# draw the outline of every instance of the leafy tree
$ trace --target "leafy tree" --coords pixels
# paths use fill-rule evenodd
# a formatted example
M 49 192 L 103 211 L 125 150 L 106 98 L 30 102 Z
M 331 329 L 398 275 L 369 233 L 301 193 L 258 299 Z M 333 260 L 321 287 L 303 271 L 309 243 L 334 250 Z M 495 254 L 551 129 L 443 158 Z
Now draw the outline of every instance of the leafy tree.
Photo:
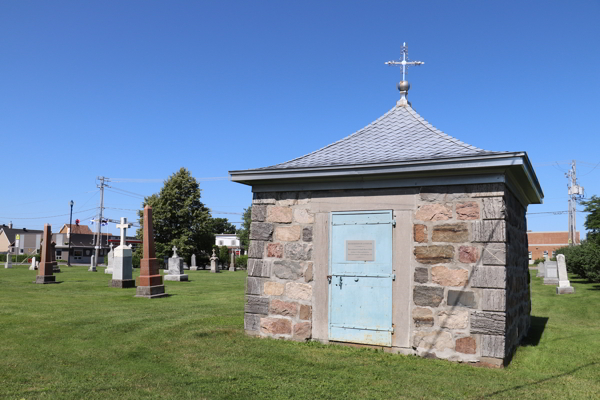
M 221 246 L 218 251 L 218 255 L 220 263 L 224 266 L 229 264 L 229 259 L 230 255 L 229 254 L 229 250 L 227 246 Z
M 236 232 L 236 226 L 229 222 L 227 218 L 213 218 L 212 223 L 213 224 L 212 228 L 212 232 L 215 234 L 235 234 Z
M 164 183 L 163 187 L 158 194 L 154 194 L 144 199 L 143 206 L 150 205 L 152 209 L 154 237 L 156 256 L 159 260 L 172 256 L 172 247 L 176 245 L 178 255 L 188 262 L 194 253 L 199 254 L 203 252 L 209 253 L 214 240 L 212 219 L 208 209 L 200 200 L 201 194 L 199 184 L 187 169 L 182 168 L 177 172 L 171 175 Z M 143 210 L 138 212 L 140 227 L 137 232 L 138 239 L 143 237 Z M 142 247 L 139 247 L 134 257 L 137 263 L 142 256 Z
M 249 234 L 250 230 L 251 218 L 252 206 L 247 207 L 249 208 L 244 209 L 243 220 L 241 228 L 237 230 L 237 234 L 240 239 L 241 245 L 243 248 L 248 249 L 249 243 Z
M 591 213 L 586 216 L 586 220 L 584 226 L 589 231 L 587 235 L 587 239 L 596 242 L 600 245 L 600 197 L 593 195 L 590 200 L 586 201 L 581 201 L 581 204 L 586 206 L 584 211 Z

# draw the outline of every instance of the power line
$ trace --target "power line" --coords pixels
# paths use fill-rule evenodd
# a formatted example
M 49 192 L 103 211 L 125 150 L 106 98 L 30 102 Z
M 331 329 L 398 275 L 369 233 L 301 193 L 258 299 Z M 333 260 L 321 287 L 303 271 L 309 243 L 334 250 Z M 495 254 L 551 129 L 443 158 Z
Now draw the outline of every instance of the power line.
M 0 218 L 13 219 L 37 219 L 52 218 L 70 215 L 70 213 L 65 213 L 67 214 L 55 215 L 51 216 L 35 217 L 10 217 L 0 216 Z M 77 213 L 80 213 L 93 210 L 96 208 L 92 208 L 90 209 L 77 211 Z

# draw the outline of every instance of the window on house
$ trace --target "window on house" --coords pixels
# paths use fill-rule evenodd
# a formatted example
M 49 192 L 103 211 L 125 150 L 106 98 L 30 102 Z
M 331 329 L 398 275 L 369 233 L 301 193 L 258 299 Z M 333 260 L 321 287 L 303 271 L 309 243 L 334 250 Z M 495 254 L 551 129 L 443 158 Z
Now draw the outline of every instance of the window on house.
M 57 250 L 56 253 L 56 259 L 58 260 L 62 259 L 62 252 L 61 250 Z
M 553 250 L 552 253 L 552 257 L 556 257 L 556 250 Z
M 20 249 L 20 254 L 24 254 L 24 249 Z
M 546 259 L 548 256 L 548 251 L 544 251 L 543 254 Z
M 532 258 L 532 252 L 529 252 L 529 259 L 531 262 Z
M 83 255 L 83 251 L 81 250 L 74 250 L 73 255 L 74 253 L 74 259 L 77 260 L 81 260 L 81 259 Z
M 224 243 L 224 241 L 223 240 L 219 240 L 219 245 L 221 245 L 221 247 Z

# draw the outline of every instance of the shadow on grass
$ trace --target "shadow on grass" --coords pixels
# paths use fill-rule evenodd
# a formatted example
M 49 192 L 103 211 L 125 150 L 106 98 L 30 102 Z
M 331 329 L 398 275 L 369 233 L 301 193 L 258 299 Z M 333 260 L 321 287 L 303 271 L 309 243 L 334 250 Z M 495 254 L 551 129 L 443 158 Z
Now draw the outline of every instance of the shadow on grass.
M 522 345 L 525 346 L 537 346 L 539 343 L 542 335 L 544 331 L 549 318 L 545 317 L 541 317 L 531 316 L 530 319 L 531 322 L 529 331 L 527 335 L 523 340 Z
M 490 398 L 494 396 L 502 394 L 514 390 L 518 390 L 527 387 L 537 385 L 560 378 L 564 376 L 569 376 L 582 369 L 598 364 L 598 362 L 593 362 L 578 367 L 566 372 L 543 379 L 531 383 L 520 385 L 515 386 L 510 388 L 501 390 L 484 395 L 480 398 Z
M 591 282 L 587 279 L 578 277 L 578 278 L 571 279 L 570 282 L 573 283 L 580 284 L 588 286 L 587 288 L 586 286 L 586 290 L 591 290 L 593 291 L 600 290 L 600 284 L 594 284 L 594 282 Z

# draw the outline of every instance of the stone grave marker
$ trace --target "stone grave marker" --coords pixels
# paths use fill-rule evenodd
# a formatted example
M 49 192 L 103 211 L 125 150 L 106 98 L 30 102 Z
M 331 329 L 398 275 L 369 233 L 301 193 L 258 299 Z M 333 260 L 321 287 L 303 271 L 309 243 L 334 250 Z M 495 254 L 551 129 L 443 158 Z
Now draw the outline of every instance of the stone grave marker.
M 32 260 L 31 264 L 29 268 L 29 270 L 37 270 L 36 259 L 36 257 L 33 257 Z
M 56 252 L 55 248 L 56 244 L 55 242 L 51 242 L 52 261 L 53 263 L 53 273 L 60 273 L 61 271 L 57 262 L 56 261 Z
M 90 266 L 88 270 L 90 272 L 97 272 L 97 270 L 95 264 L 95 255 L 91 255 L 90 264 Z
M 184 270 L 188 270 L 190 269 L 187 263 L 185 262 L 183 262 L 183 268 Z
M 113 248 L 113 243 L 110 243 L 110 250 L 107 256 L 108 259 L 107 266 L 104 272 L 107 274 L 112 274 L 113 272 L 114 258 L 115 254 Z
M 41 261 L 39 265 L 38 275 L 37 273 L 36 280 L 32 283 L 41 284 L 52 284 L 57 283 L 53 274 L 55 261 L 52 261 L 52 253 L 53 247 L 51 244 L 51 239 L 52 235 L 51 231 L 51 227 L 49 224 L 45 224 L 42 239 L 42 244 Z
M 220 269 L 217 265 L 217 262 L 218 258 L 215 253 L 215 249 L 213 247 L 212 256 L 210 257 L 211 265 L 211 272 L 214 273 L 220 273 Z
M 194 253 L 191 257 L 191 265 L 190 270 L 195 271 L 199 269 L 196 263 L 196 256 Z
M 232 250 L 229 271 L 235 271 L 235 252 L 236 251 Z
M 570 284 L 567 273 L 566 263 L 565 256 L 562 254 L 557 255 L 558 275 L 558 281 L 559 279 L 557 290 L 557 294 L 567 294 L 574 293 L 574 288 Z
M 539 277 L 545 277 L 545 264 L 544 262 L 540 262 L 538 265 L 538 268 L 536 276 Z
M 165 292 L 162 276 L 159 274 L 158 261 L 155 256 L 154 237 L 152 219 L 152 207 L 147 205 L 144 209 L 143 242 L 143 257 L 140 262 L 140 269 L 139 284 L 136 290 L 136 297 L 152 298 L 156 298 L 168 296 Z
M 543 282 L 546 285 L 558 285 L 559 281 L 558 280 L 558 269 L 557 262 L 555 261 L 547 261 L 543 264 L 545 264 L 545 276 Z
M 9 253 L 7 253 L 6 256 L 5 268 L 8 269 L 8 268 L 12 268 L 12 255 Z
M 132 277 L 133 264 L 132 263 L 132 251 L 130 246 L 126 245 L 126 230 L 132 226 L 132 224 L 127 222 L 127 218 L 121 216 L 120 223 L 116 227 L 121 230 L 120 245 L 113 251 L 111 243 L 111 253 L 113 253 L 112 274 L 111 286 L 118 288 L 131 288 L 135 287 L 135 281 Z
M 183 262 L 182 258 L 178 256 L 176 252 L 177 249 L 174 245 L 172 249 L 173 251 L 173 256 L 169 260 L 169 265 L 168 274 L 164 274 L 164 279 L 170 281 L 188 281 L 188 275 L 183 273 Z

